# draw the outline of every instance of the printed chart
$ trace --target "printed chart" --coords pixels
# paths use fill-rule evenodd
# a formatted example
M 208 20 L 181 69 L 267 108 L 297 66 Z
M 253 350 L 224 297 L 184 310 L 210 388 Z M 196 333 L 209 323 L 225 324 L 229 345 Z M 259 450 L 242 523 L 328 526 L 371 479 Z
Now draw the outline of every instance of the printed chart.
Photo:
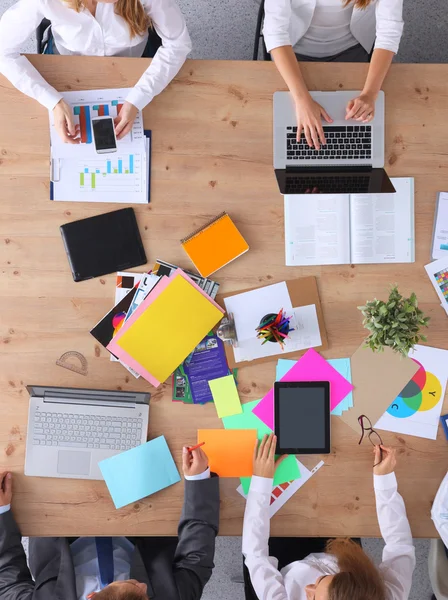
M 448 376 L 448 351 L 431 347 L 417 345 L 409 355 L 419 366 L 419 370 L 394 400 L 387 410 L 375 424 L 375 428 L 393 432 L 412 435 L 429 439 L 436 439 L 439 422 Z
M 141 163 L 141 155 L 126 154 L 120 155 L 113 159 L 99 158 L 95 160 L 86 160 L 79 163 L 79 187 L 80 191 L 97 192 L 142 192 Z
M 122 107 L 124 99 L 120 98 L 104 102 L 76 103 L 72 104 L 73 116 L 75 124 L 80 126 L 81 144 L 93 144 L 92 118 L 103 116 L 110 116 L 114 118 L 118 115 Z M 141 113 L 138 113 L 131 132 L 121 140 L 118 141 L 118 145 L 123 145 L 123 143 L 129 143 L 135 140 L 143 139 L 143 130 L 141 117 Z
M 433 274 L 434 278 L 445 300 L 448 302 L 448 268 L 447 268 Z

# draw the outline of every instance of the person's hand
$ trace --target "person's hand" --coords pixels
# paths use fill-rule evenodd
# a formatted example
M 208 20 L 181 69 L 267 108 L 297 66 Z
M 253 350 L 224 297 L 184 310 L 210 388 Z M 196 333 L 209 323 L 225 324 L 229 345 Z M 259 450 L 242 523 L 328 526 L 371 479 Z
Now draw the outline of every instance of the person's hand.
M 117 139 L 122 139 L 131 129 L 133 125 L 135 119 L 138 113 L 138 109 L 132 104 L 126 101 L 122 104 L 122 108 L 117 116 L 114 120 L 115 132 Z
M 8 472 L 0 473 L 0 507 L 5 506 L 11 504 L 12 498 L 12 474 Z
M 269 478 L 273 478 L 276 469 L 287 456 L 285 454 L 275 461 L 275 453 L 277 441 L 277 437 L 272 433 L 268 437 L 266 434 L 258 445 L 258 439 L 255 445 L 253 459 L 253 474 L 260 477 Z
M 190 452 L 187 447 L 183 447 L 183 454 L 182 458 L 184 475 L 191 476 L 198 475 L 204 473 L 208 467 L 208 458 L 204 451 L 200 448 L 195 449 Z
M 382 445 L 380 446 L 374 446 L 374 466 L 373 471 L 375 475 L 386 475 L 390 473 L 394 472 L 396 464 L 396 453 L 395 449 Z
M 80 137 L 80 126 L 74 124 L 73 116 L 71 107 L 62 99 L 61 99 L 53 110 L 55 128 L 62 140 L 66 143 L 75 144 L 79 144 L 81 140 Z
M 310 148 L 314 147 L 319 151 L 321 144 L 326 145 L 326 140 L 322 125 L 322 118 L 329 123 L 334 122 L 323 107 L 310 98 L 296 103 L 297 133 L 297 140 L 299 141 L 303 129 L 305 137 Z
M 349 101 L 346 108 L 346 120 L 353 119 L 364 123 L 368 123 L 373 119 L 375 112 L 375 94 L 363 93 L 359 96 Z

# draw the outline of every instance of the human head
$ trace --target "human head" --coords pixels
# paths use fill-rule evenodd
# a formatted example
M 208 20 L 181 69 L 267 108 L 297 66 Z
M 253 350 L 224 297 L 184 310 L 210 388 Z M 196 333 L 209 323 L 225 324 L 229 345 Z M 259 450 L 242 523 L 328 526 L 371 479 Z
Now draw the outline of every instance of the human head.
M 353 2 L 354 6 L 359 9 L 363 9 L 367 8 L 372 1 L 373 0 L 344 0 L 344 6 L 346 6 L 352 2 Z
M 326 551 L 337 559 L 340 572 L 335 575 L 319 577 L 315 583 L 306 587 L 307 600 L 385 600 L 385 588 L 381 575 L 373 563 L 358 544 L 349 539 L 335 539 L 328 542 Z
M 123 18 L 129 27 L 131 37 L 135 37 L 137 35 L 143 35 L 151 24 L 151 22 L 144 9 L 140 0 L 98 0 L 96 1 L 111 4 L 115 4 L 115 13 Z M 64 0 L 69 7 L 79 12 L 84 8 L 86 3 L 85 0 Z
M 127 580 L 123 581 L 118 581 L 112 583 L 100 591 L 90 595 L 88 600 L 148 600 L 147 589 L 147 585 L 134 580 Z

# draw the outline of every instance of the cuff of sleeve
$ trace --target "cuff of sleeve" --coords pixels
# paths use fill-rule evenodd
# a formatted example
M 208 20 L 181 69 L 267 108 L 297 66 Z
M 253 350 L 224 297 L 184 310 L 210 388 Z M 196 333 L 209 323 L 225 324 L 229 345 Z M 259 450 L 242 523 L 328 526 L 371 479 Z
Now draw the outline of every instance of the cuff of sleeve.
M 203 473 L 195 475 L 190 475 L 192 476 L 185 475 L 185 480 L 192 481 L 194 481 L 206 479 L 210 478 L 210 468 L 208 467 Z
M 126 96 L 126 101 L 134 105 L 140 111 L 144 109 L 146 105 L 150 103 L 154 96 L 150 96 L 146 95 L 138 89 L 135 86 L 129 93 L 127 97 Z
M 9 503 L 8 505 L 2 506 L 0 506 L 0 515 L 1 515 L 9 511 L 11 507 Z
M 272 490 L 273 484 L 273 478 L 268 478 L 256 476 L 252 476 L 250 487 L 250 492 L 253 491 L 261 493 L 266 493 L 270 494 Z
M 62 94 L 52 89 L 47 91 L 39 98 L 39 102 L 45 106 L 49 111 L 53 110 L 58 103 L 63 98 Z
M 269 53 L 274 49 L 279 47 L 288 46 L 292 46 L 291 40 L 288 35 L 282 36 L 272 36 L 264 34 L 264 40 L 266 48 Z
M 374 475 L 374 490 L 386 490 L 390 489 L 397 488 L 397 482 L 396 477 L 394 472 L 384 475 Z

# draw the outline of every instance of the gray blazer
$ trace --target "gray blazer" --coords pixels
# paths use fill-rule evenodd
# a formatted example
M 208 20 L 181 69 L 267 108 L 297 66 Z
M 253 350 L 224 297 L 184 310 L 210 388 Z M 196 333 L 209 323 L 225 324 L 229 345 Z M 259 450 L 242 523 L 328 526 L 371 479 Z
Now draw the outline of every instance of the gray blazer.
M 132 538 L 135 545 L 131 566 L 130 577 L 148 585 L 148 595 L 151 600 L 197 600 L 201 597 L 203 589 L 212 574 L 215 544 L 219 523 L 219 477 L 213 476 L 209 479 L 185 482 L 185 493 L 183 510 L 178 530 L 178 538 Z M 30 572 L 21 542 L 21 534 L 11 511 L 0 515 L 0 600 L 77 600 L 74 569 L 68 540 L 64 538 L 30 538 L 29 552 Z

